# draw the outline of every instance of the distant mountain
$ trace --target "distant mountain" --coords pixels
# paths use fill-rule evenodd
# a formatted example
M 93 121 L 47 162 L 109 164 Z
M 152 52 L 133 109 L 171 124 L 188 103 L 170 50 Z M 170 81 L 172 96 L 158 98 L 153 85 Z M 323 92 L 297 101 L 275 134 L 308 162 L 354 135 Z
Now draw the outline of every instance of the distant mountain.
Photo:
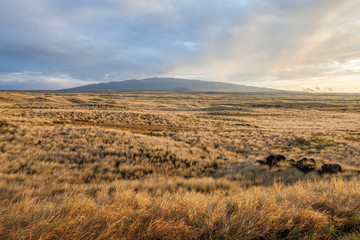
M 230 83 L 216 82 L 197 80 L 193 80 L 174 78 L 147 78 L 149 79 L 119 81 L 113 82 L 94 84 L 87 85 L 68 89 L 64 89 L 61 91 L 103 91 L 107 90 L 120 91 L 167 91 L 190 92 L 249 92 L 270 93 L 285 92 L 285 91 L 268 88 L 254 87 L 250 86 L 240 85 Z

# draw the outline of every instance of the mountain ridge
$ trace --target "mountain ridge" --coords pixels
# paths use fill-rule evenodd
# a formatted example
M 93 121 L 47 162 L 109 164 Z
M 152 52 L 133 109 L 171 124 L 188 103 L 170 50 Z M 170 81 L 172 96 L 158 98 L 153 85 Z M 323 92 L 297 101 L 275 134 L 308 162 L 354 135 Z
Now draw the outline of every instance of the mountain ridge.
M 71 88 L 59 90 L 60 91 L 81 91 L 79 92 L 88 91 L 105 91 L 109 90 L 116 91 L 165 91 L 188 92 L 254 92 L 275 93 L 288 92 L 286 91 L 269 88 L 248 86 L 246 85 L 240 85 L 231 83 L 217 82 L 199 80 L 195 80 L 176 78 L 154 77 L 155 78 L 137 79 L 132 79 L 121 81 L 116 81 L 108 82 L 104 83 L 92 84 Z

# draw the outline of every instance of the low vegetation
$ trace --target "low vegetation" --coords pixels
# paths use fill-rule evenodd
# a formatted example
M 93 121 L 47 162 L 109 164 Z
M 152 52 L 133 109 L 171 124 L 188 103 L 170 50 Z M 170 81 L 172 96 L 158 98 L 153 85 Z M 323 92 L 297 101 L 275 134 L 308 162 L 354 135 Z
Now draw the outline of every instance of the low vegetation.
M 128 92 L 72 93 L 39 92 L 0 92 L 0 239 L 283 239 L 358 239 L 360 235 L 360 145 L 360 95 L 222 94 Z M 269 154 L 283 154 L 287 160 L 273 166 L 259 164 L 255 160 L 264 160 Z M 317 161 L 309 172 L 299 171 L 294 164 L 304 157 Z M 343 171 L 335 174 L 319 174 L 324 164 L 339 164 Z

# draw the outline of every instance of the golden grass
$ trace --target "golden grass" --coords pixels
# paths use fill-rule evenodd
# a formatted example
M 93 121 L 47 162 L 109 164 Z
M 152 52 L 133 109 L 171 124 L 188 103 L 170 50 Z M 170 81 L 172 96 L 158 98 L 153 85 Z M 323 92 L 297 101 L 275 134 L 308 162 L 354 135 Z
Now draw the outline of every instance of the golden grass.
M 0 239 L 283 239 L 358 239 L 360 235 L 359 181 L 360 97 L 356 95 L 216 94 L 162 93 L 58 93 L 52 92 L 32 93 L 0 92 Z M 262 159 L 271 153 L 283 154 L 289 159 L 316 158 L 318 171 L 323 163 L 340 163 L 345 171 L 335 176 L 326 175 L 320 176 L 315 172 L 304 174 L 291 167 L 290 163 L 283 163 L 278 169 L 257 165 L 254 160 Z
M 359 234 L 360 218 L 360 184 L 357 178 L 347 181 L 337 177 L 332 177 L 329 181 L 305 182 L 290 186 L 283 185 L 279 183 L 270 188 L 256 187 L 245 189 L 232 185 L 230 190 L 222 190 L 216 189 L 209 193 L 203 193 L 183 188 L 179 188 L 174 192 L 167 191 L 167 187 L 158 186 L 157 193 L 151 193 L 145 190 L 134 191 L 129 188 L 132 183 L 121 182 L 113 183 L 111 188 L 105 185 L 88 186 L 80 185 L 78 189 L 68 189 L 41 197 L 33 197 L 41 194 L 36 188 L 27 188 L 20 198 L 2 200 L 0 238 L 21 239 L 185 239 L 275 239 L 281 238 L 294 239 L 302 238 L 309 239 L 336 239 L 343 236 Z M 2 193 L 13 190 L 3 186 Z

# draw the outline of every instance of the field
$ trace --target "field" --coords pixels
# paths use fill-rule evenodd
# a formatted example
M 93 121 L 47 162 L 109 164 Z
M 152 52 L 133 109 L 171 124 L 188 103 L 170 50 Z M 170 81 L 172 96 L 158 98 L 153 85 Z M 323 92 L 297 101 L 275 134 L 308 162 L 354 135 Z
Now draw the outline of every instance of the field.
M 360 239 L 360 95 L 270 94 L 248 94 L 136 92 L 64 93 L 60 92 L 0 92 L 0 239 L 340 239 Z M 315 158 L 317 170 L 305 174 L 287 163 L 271 168 L 255 163 L 271 154 L 282 154 L 288 159 Z M 318 174 L 323 163 L 339 163 L 344 172 L 336 174 Z

